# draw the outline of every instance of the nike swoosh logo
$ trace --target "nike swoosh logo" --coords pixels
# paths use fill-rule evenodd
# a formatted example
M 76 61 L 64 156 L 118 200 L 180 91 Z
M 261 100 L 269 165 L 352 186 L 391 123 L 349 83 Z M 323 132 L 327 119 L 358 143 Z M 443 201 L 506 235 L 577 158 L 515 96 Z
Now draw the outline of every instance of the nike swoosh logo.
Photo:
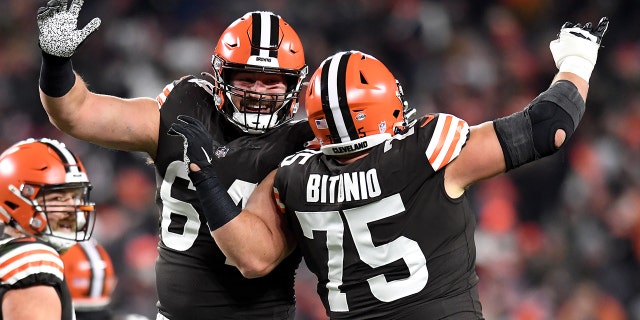
M 208 154 L 202 146 L 201 149 L 205 155 L 206 158 L 209 164 L 213 163 L 212 162 L 212 159 L 210 158 Z

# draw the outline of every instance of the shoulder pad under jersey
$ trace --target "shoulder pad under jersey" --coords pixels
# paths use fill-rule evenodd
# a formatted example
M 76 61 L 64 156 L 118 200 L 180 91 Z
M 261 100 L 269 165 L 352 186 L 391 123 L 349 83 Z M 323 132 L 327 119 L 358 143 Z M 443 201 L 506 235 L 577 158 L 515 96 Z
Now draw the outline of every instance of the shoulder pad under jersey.
M 182 83 L 191 83 L 195 84 L 203 89 L 209 93 L 209 94 L 213 95 L 213 84 L 206 80 L 198 78 L 192 75 L 187 75 L 189 76 L 184 76 L 166 85 L 160 94 L 156 98 L 157 103 L 158 101 L 158 106 L 160 109 L 173 89 Z

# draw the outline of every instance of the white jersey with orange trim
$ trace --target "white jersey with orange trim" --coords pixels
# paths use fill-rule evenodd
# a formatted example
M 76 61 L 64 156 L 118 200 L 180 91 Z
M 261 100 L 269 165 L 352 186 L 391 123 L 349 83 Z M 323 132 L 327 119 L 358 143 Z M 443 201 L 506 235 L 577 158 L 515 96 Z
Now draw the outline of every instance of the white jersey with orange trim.
M 274 188 L 280 207 L 288 216 L 307 265 L 319 280 L 317 290 L 330 319 L 483 319 L 477 288 L 478 279 L 475 269 L 475 246 L 474 241 L 475 217 L 465 196 L 455 199 L 448 197 L 444 189 L 444 168 L 459 155 L 469 136 L 469 127 L 465 121 L 448 114 L 432 114 L 422 118 L 405 133 L 396 136 L 372 148 L 367 156 L 353 163 L 344 165 L 318 151 L 301 151 L 285 159 L 276 175 Z
M 21 289 L 36 286 L 51 286 L 55 288 L 59 295 L 62 307 L 62 320 L 75 319 L 69 290 L 64 279 L 64 265 L 57 251 L 47 243 L 36 238 L 32 237 L 22 237 L 20 238 L 8 238 L 0 241 L 0 302 L 6 292 L 10 290 Z M 4 318 L 0 313 L 0 319 Z

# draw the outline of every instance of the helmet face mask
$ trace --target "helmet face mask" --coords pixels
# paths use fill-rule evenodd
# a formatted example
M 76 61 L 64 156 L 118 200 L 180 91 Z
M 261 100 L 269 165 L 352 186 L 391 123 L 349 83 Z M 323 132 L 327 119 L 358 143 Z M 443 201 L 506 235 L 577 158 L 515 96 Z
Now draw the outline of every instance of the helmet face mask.
M 0 221 L 27 236 L 36 236 L 50 243 L 58 250 L 65 250 L 76 242 L 90 239 L 95 221 L 94 204 L 90 202 L 90 185 L 83 164 L 61 142 L 48 139 L 28 139 L 15 144 L 0 155 Z
M 329 155 L 344 155 L 363 151 L 383 142 L 388 139 L 410 123 L 404 116 L 407 111 L 414 113 L 404 99 L 401 87 L 391 72 L 376 58 L 358 51 L 338 52 L 326 59 L 312 76 L 307 91 L 305 105 L 310 125 L 321 145 L 322 152 Z
M 291 120 L 297 111 L 302 80 L 307 76 L 308 68 L 305 63 L 302 44 L 297 34 L 281 17 L 269 12 L 255 11 L 246 14 L 231 24 L 222 34 L 212 57 L 214 88 L 214 99 L 217 109 L 232 123 L 245 132 L 258 134 L 281 125 Z M 239 73 L 255 73 L 281 76 L 287 89 L 281 92 L 259 92 L 235 86 L 231 83 L 233 76 Z M 247 110 L 244 105 L 259 105 L 261 110 Z
M 225 79 L 218 82 L 222 85 L 221 90 L 224 94 L 224 103 L 222 110 L 227 119 L 247 132 L 254 133 L 262 133 L 267 130 L 278 126 L 291 120 L 293 116 L 297 111 L 298 105 L 297 99 L 300 89 L 296 81 L 292 75 L 286 75 L 282 72 L 278 73 L 272 72 L 257 72 L 226 68 L 225 75 Z M 234 85 L 234 79 L 236 76 L 245 77 L 249 79 L 266 79 L 269 81 L 275 81 L 275 79 L 281 79 L 276 86 L 281 86 L 283 82 L 287 89 L 280 92 L 273 90 L 266 92 L 254 91 Z M 294 83 L 295 89 L 289 90 L 291 86 L 287 83 Z
M 41 214 L 45 215 L 47 219 L 47 226 L 40 236 L 60 250 L 66 250 L 77 242 L 88 240 L 92 234 L 95 223 L 95 217 L 93 206 L 89 201 L 91 186 L 87 183 L 70 183 L 56 186 L 43 186 L 40 190 L 42 195 L 37 198 L 36 209 L 42 208 Z M 73 204 L 61 203 L 57 201 L 52 201 L 47 199 L 55 199 L 60 196 L 64 196 L 71 197 Z

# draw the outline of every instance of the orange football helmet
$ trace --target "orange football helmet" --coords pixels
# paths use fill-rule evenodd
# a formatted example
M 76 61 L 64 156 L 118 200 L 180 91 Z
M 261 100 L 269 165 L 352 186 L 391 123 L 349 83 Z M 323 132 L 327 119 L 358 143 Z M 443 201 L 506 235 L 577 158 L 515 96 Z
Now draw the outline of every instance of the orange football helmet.
M 88 311 L 105 308 L 110 302 L 111 296 L 117 282 L 117 279 L 111 259 L 106 250 L 99 244 L 93 241 L 87 241 L 83 242 L 79 242 L 61 255 L 62 260 L 64 264 L 64 273 L 67 284 L 70 290 L 74 308 L 79 311 Z
M 28 139 L 19 142 L 10 147 L 0 155 L 0 221 L 26 235 L 36 236 L 52 244 L 56 249 L 61 250 L 67 249 L 78 241 L 88 240 L 91 236 L 95 220 L 94 204 L 90 202 L 90 191 L 92 187 L 89 181 L 83 164 L 63 143 L 50 139 Z M 45 201 L 46 194 L 64 191 L 73 193 L 74 205 L 54 205 Z M 52 226 L 49 215 L 53 214 L 65 213 L 76 223 L 64 221 L 66 231 L 61 231 L 57 224 Z
M 214 99 L 218 110 L 222 112 L 229 121 L 248 133 L 263 133 L 267 130 L 274 128 L 292 119 L 298 108 L 298 100 L 303 78 L 307 77 L 308 69 L 305 60 L 302 43 L 294 29 L 279 16 L 271 12 L 263 11 L 254 11 L 246 14 L 232 23 L 221 35 L 212 56 L 212 60 L 214 87 Z M 269 94 L 245 90 L 230 85 L 231 73 L 239 71 L 265 73 L 284 75 L 286 79 L 287 89 L 284 94 Z M 232 96 L 242 97 L 242 101 L 249 98 L 261 105 L 270 105 L 268 112 L 245 112 L 231 101 Z
M 383 142 L 413 122 L 407 117 L 415 115 L 415 110 L 408 107 L 399 83 L 383 63 L 372 56 L 358 51 L 347 51 L 338 53 L 324 60 L 312 76 L 307 89 L 305 104 L 308 120 L 316 137 L 321 142 L 321 152 L 331 155 L 345 155 L 365 150 Z

